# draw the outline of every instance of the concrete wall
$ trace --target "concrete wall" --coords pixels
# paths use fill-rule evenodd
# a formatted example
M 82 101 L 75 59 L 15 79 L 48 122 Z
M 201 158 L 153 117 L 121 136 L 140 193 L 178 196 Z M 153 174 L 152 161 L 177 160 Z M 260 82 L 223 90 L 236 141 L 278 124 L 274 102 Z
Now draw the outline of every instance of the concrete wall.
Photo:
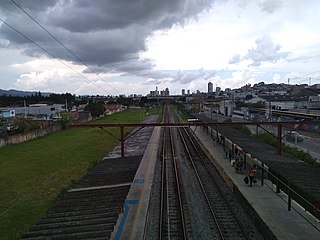
M 0 148 L 10 144 L 15 144 L 24 142 L 32 140 L 43 136 L 48 135 L 57 131 L 62 130 L 62 128 L 61 124 L 56 124 L 52 125 L 42 129 L 39 129 L 22 134 L 18 134 L 6 137 L 7 138 L 0 138 Z

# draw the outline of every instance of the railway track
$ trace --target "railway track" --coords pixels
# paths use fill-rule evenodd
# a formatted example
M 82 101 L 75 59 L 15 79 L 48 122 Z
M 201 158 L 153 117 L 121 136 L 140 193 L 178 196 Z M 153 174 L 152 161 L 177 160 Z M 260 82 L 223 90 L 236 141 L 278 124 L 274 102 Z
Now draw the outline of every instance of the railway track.
M 172 133 L 170 128 L 166 128 L 162 131 L 164 135 L 163 140 L 162 156 L 161 193 L 160 192 L 161 197 L 160 214 L 159 239 L 187 239 L 186 219 L 185 214 L 186 204 L 181 177 L 179 173 L 179 166 L 176 161 L 175 156 Z
M 269 172 L 268 177 L 274 184 L 279 184 L 279 188 L 288 194 L 292 195 L 292 198 L 317 218 L 320 216 L 319 211 L 315 211 L 320 205 L 320 187 L 319 183 L 320 173 L 319 169 L 288 154 L 283 152 L 279 155 L 276 148 L 261 141 L 256 139 L 253 142 L 253 138 L 238 130 L 229 126 L 219 126 L 218 132 L 247 152 L 251 154 L 252 158 L 256 158 L 267 167 Z M 199 114 L 193 116 L 203 122 L 212 122 L 212 119 Z M 277 181 L 275 177 L 279 178 L 282 181 Z M 289 193 L 288 189 L 289 184 L 291 189 Z M 293 190 L 297 194 L 292 194 Z
M 179 132 L 182 141 L 187 153 L 189 162 L 194 172 L 198 182 L 199 187 L 205 199 L 208 210 L 211 214 L 212 218 L 210 221 L 211 225 L 211 229 L 214 234 L 215 239 L 248 239 L 246 231 L 239 218 L 231 206 L 225 194 L 219 185 L 218 176 L 217 178 L 218 172 L 214 172 L 212 169 L 210 170 L 209 162 L 205 162 L 203 157 L 191 136 L 189 129 L 185 128 L 181 128 Z
M 162 143 L 161 157 L 159 163 L 161 174 L 157 174 L 161 179 L 160 186 L 154 188 L 159 192 L 159 215 L 153 214 L 153 218 L 157 218 L 160 220 L 147 220 L 150 222 L 158 222 L 157 231 L 157 236 L 150 234 L 151 230 L 147 230 L 149 236 L 144 239 L 262 239 L 261 235 L 255 228 L 252 222 L 249 224 L 248 216 L 239 209 L 240 204 L 234 201 L 232 193 L 223 181 L 217 170 L 216 171 L 211 162 L 198 150 L 198 146 L 193 139 L 190 129 L 185 127 L 168 127 L 163 128 L 161 137 Z M 165 107 L 164 122 L 177 122 L 179 119 L 170 107 Z

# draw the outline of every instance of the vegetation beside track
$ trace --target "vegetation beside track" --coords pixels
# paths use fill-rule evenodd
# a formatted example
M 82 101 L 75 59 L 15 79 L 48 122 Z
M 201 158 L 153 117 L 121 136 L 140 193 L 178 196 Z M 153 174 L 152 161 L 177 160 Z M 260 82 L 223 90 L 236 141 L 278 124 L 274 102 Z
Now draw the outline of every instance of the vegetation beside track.
M 304 151 L 296 147 L 294 147 L 284 143 L 282 143 L 282 151 L 283 151 L 303 161 L 316 167 L 320 168 L 320 164 L 318 163 L 317 162 L 315 158 L 310 155 L 310 153 Z M 272 146 L 277 147 L 277 139 L 273 136 L 268 133 L 261 133 L 255 138 L 257 138 Z
M 190 114 L 185 111 L 185 110 L 180 107 L 182 106 L 174 105 L 174 110 L 180 118 L 182 121 L 183 122 L 188 122 L 188 120 L 191 116 Z
M 71 184 L 79 180 L 86 174 L 87 170 L 98 162 L 110 152 L 119 141 L 100 129 L 79 128 L 63 131 L 25 143 L 14 145 L 10 145 L 0 149 L 0 239 L 18 239 L 22 233 L 35 223 L 50 207 L 58 196 L 63 192 L 68 189 Z M 148 115 L 159 114 L 160 108 L 153 109 L 131 109 L 90 122 L 95 124 L 104 123 L 139 123 Z M 111 128 L 107 131 L 119 138 L 120 132 L 118 128 Z M 128 134 L 131 129 L 125 127 L 125 133 Z
M 316 167 L 320 168 L 320 164 L 318 163 L 317 162 L 315 158 L 310 155 L 310 153 L 304 151 L 296 147 L 294 147 L 284 143 L 282 143 L 282 151 L 283 151 L 303 161 Z M 248 135 L 258 139 L 272 146 L 277 147 L 277 138 L 270 134 L 266 132 L 262 133 L 260 133 L 256 136 L 251 133 L 250 129 L 246 126 L 236 126 L 235 128 L 243 132 Z

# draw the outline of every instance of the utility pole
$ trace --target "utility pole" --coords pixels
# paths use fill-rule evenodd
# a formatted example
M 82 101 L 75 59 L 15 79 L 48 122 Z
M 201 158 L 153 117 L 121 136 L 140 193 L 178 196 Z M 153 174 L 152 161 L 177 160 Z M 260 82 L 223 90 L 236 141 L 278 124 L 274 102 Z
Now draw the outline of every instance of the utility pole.
M 24 99 L 24 118 L 26 118 L 26 101 Z
M 271 100 L 271 89 L 269 89 L 269 120 L 271 123 L 272 119 L 272 115 Z
M 231 103 L 232 101 L 231 108 L 231 117 L 233 115 L 234 107 L 234 96 L 235 95 L 231 94 L 231 101 L 232 99 Z

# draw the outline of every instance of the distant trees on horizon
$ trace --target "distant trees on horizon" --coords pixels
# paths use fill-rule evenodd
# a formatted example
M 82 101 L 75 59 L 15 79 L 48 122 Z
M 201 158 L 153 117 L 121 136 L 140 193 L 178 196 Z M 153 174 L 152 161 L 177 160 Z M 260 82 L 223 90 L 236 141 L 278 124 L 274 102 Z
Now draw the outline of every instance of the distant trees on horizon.
M 0 97 L 0 107 L 4 107 L 17 106 L 22 107 L 26 104 L 27 105 L 40 103 L 53 104 L 63 104 L 67 101 L 69 103 L 74 103 L 76 100 L 76 96 L 69 93 L 57 94 L 53 93 L 49 95 L 46 96 L 42 95 L 40 91 L 33 94 L 32 94 L 28 96 L 22 96 L 2 95 Z

